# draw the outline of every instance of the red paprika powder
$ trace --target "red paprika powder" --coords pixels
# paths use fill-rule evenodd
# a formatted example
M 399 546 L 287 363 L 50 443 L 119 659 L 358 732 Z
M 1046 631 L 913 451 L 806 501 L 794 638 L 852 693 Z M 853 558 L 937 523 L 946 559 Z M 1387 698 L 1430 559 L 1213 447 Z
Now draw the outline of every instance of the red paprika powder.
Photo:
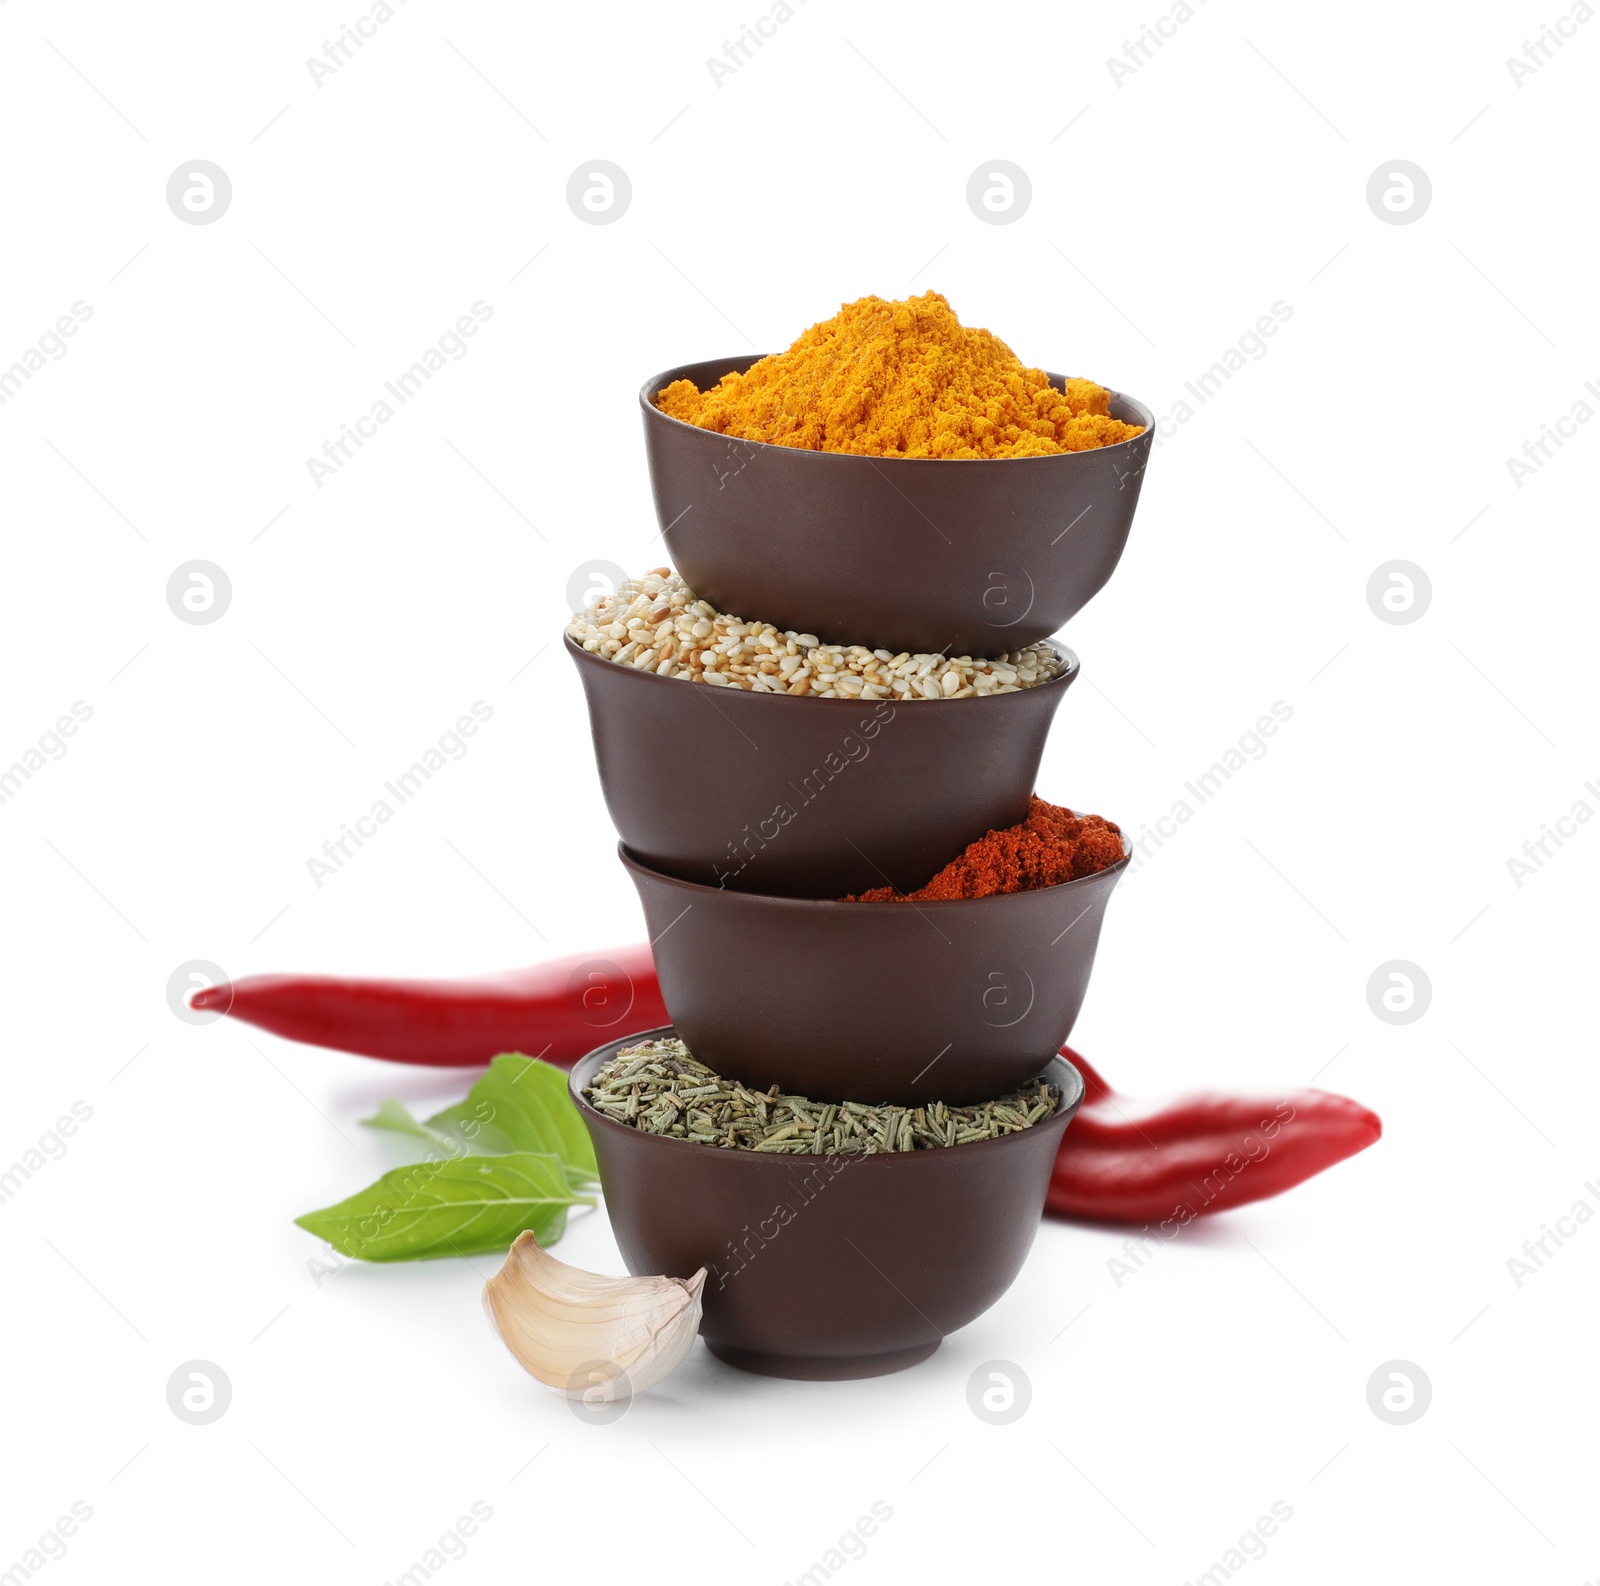
M 1056 885 L 1102 871 L 1123 859 L 1123 840 L 1118 826 L 1096 815 L 1076 816 L 1070 809 L 1048 803 L 1035 795 L 1030 799 L 1030 815 L 1015 827 L 991 831 L 971 844 L 919 890 L 905 895 L 889 887 L 873 889 L 843 901 L 936 901 L 978 898 Z

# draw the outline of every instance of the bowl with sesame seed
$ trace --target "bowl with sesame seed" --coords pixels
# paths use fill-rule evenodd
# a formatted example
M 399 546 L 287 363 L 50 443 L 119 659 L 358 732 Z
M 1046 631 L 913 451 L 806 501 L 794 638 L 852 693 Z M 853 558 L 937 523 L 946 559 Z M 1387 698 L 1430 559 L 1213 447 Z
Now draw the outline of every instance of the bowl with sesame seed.
M 719 613 L 668 569 L 657 569 L 594 601 L 570 620 L 564 641 L 585 689 L 603 794 L 623 844 L 645 864 L 682 878 L 718 887 L 795 896 L 836 897 L 885 885 L 911 891 L 972 840 L 1025 818 L 1046 737 L 1063 695 L 1079 673 L 1077 658 L 1061 646 L 1042 644 L 980 658 L 824 644 L 818 635 Z

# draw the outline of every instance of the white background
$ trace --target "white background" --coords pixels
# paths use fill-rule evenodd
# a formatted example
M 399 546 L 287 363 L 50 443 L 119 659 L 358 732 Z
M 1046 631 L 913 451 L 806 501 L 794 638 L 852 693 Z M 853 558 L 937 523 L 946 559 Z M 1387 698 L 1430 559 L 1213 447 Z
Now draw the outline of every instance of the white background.
M 763 8 L 408 3 L 320 87 L 305 66 L 357 7 L 83 6 L 0 4 L 1 366 L 82 301 L 93 317 L 0 411 L 0 762 L 20 757 L 78 699 L 94 716 L 0 811 L 7 1028 L 0 1164 L 15 1161 L 77 1100 L 93 1118 L 0 1209 L 5 1304 L 0 1570 L 79 1499 L 94 1511 L 48 1580 L 390 1581 L 478 1499 L 494 1510 L 448 1582 L 652 1573 L 662 1580 L 793 1580 L 877 1499 L 894 1512 L 847 1577 L 1192 1581 L 1279 1499 L 1294 1510 L 1248 1578 L 1580 1582 L 1595 1575 L 1593 1322 L 1600 1228 L 1588 1223 L 1519 1288 L 1506 1262 L 1580 1198 L 1600 1207 L 1591 985 L 1599 831 L 1587 824 L 1518 888 L 1506 863 L 1600 778 L 1592 687 L 1595 425 L 1518 486 L 1505 463 L 1597 381 L 1591 151 L 1600 22 L 1517 86 L 1505 63 L 1561 6 L 1431 4 L 1311 10 L 1213 0 L 1118 87 L 1105 63 L 1158 7 L 808 5 L 719 87 L 705 61 Z M 1380 1145 L 1283 1198 L 1215 1219 L 1116 1284 L 1117 1233 L 1048 1222 L 1015 1289 L 923 1367 L 876 1382 L 811 1386 L 742 1376 L 703 1352 L 614 1427 L 591 1428 L 515 1369 L 478 1311 L 484 1262 L 308 1273 L 317 1246 L 290 1219 L 364 1185 L 395 1157 L 356 1121 L 384 1094 L 443 1100 L 466 1081 L 285 1044 L 228 1021 L 196 1029 L 167 1011 L 167 977 L 193 957 L 245 972 L 467 973 L 638 939 L 643 926 L 599 796 L 578 687 L 557 644 L 572 572 L 597 557 L 638 571 L 659 562 L 634 393 L 648 374 L 681 361 L 775 349 L 852 297 L 936 289 L 1036 365 L 1090 375 L 1166 411 L 1276 301 L 1293 312 L 1266 352 L 1156 450 L 1126 559 L 1067 635 L 1084 665 L 1046 753 L 1040 791 L 1142 830 L 1279 699 L 1293 719 L 1114 899 L 1076 1043 L 1127 1092 L 1326 1085 L 1382 1112 Z M 495 713 L 469 751 L 320 889 L 305 863 L 477 699 Z M 494 315 L 430 386 L 320 489 L 305 462 L 479 299 Z M 1003 157 L 1030 173 L 1033 205 L 1015 225 L 980 225 L 963 198 L 973 168 Z M 563 197 L 575 166 L 604 157 L 629 172 L 633 204 L 614 226 L 580 225 Z M 163 198 L 173 168 L 203 158 L 229 173 L 233 203 L 215 225 L 181 225 Z M 212 626 L 178 622 L 163 593 L 174 568 L 199 557 L 227 570 L 233 603 Z M 1401 157 L 1429 173 L 1432 207 L 1413 225 L 1380 224 L 1364 198 L 1373 169 Z M 1412 1426 L 1385 1425 L 1366 1406 L 1368 1376 L 1395 1357 L 1424 1368 L 1434 1400 Z M 232 1379 L 229 1413 L 197 1429 L 168 1412 L 168 1374 L 199 1356 Z M 1433 602 L 1419 622 L 1390 626 L 1368 609 L 1367 578 L 1393 558 L 1427 570 Z M 968 1412 L 967 1376 L 996 1357 L 1027 1371 L 1033 1407 L 1005 1428 Z M 1433 1003 L 1404 1028 L 1373 1017 L 1366 980 L 1390 958 L 1425 969 Z M 620 1271 L 603 1214 L 573 1223 L 562 1258 Z

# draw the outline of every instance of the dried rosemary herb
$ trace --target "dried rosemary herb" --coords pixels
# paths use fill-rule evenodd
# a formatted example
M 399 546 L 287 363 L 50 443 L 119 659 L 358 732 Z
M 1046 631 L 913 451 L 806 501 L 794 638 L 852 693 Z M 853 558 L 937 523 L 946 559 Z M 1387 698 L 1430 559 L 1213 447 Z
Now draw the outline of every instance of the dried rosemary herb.
M 724 1148 L 797 1155 L 871 1154 L 947 1147 L 993 1139 L 1025 1129 L 1053 1114 L 1061 1102 L 1059 1090 L 1042 1080 L 990 1102 L 955 1108 L 940 1102 L 914 1108 L 845 1103 L 821 1103 L 772 1089 L 762 1093 L 721 1077 L 691 1056 L 682 1041 L 675 1038 L 646 1042 L 623 1049 L 597 1071 L 584 1096 L 603 1116 L 646 1132 Z

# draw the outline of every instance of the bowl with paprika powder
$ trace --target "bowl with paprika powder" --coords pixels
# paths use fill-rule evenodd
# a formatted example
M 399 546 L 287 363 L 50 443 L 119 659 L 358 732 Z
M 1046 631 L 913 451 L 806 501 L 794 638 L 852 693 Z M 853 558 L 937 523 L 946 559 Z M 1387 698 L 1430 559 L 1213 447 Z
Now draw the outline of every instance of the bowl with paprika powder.
M 1108 582 L 1126 545 L 1150 454 L 1155 419 L 1145 405 L 1092 382 L 1026 367 L 997 337 L 959 325 L 945 300 L 932 293 L 900 304 L 865 298 L 807 332 L 784 354 L 711 359 L 666 370 L 646 381 L 639 394 L 654 502 L 672 560 L 696 591 L 724 610 L 760 612 L 776 626 L 897 651 L 987 654 L 1035 642 L 1056 632 Z
M 1115 825 L 1033 799 L 1025 821 L 976 840 L 926 883 L 900 895 L 887 886 L 850 898 L 801 898 L 742 892 L 681 880 L 648 866 L 624 846 L 619 850 L 643 903 L 664 1004 L 690 1050 L 716 1071 L 762 1090 L 770 1086 L 831 1101 L 916 1106 L 935 1100 L 964 1104 L 995 1096 L 1028 1080 L 1068 1038 L 1087 992 L 1107 903 L 1128 864 L 1128 846 Z
M 945 1336 L 975 1319 L 1002 1297 L 1020 1271 L 1036 1233 L 1058 1146 L 1085 1092 L 1079 1072 L 1059 1056 L 1036 1064 L 1033 1075 L 1060 1098 L 1052 1115 L 1016 1132 L 938 1149 L 895 1150 L 869 1154 L 790 1154 L 731 1148 L 652 1133 L 607 1116 L 584 1095 L 603 1066 L 626 1047 L 682 1033 L 668 1027 L 615 1040 L 580 1060 L 571 1071 L 570 1094 L 593 1140 L 611 1226 L 627 1269 L 637 1275 L 706 1273 L 700 1333 L 713 1354 L 732 1365 L 761 1374 L 807 1380 L 859 1379 L 905 1369 L 933 1355 Z
M 907 892 L 920 886 L 953 854 L 991 829 L 1011 826 L 1028 815 L 1029 799 L 1053 716 L 1078 671 L 1077 657 L 1061 648 L 1061 670 L 1046 682 L 986 697 L 857 700 L 756 692 L 661 675 L 587 651 L 569 636 L 564 641 L 585 689 L 602 792 L 621 841 L 639 862 L 659 872 L 716 889 L 807 897 L 842 896 L 886 884 Z

